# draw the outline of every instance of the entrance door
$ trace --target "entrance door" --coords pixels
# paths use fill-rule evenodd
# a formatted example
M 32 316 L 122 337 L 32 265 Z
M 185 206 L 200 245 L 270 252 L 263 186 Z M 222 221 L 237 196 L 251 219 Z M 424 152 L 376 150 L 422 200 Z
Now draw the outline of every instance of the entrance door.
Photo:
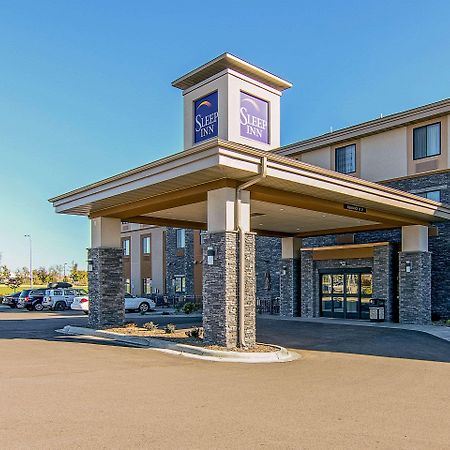
M 320 273 L 320 291 L 321 315 L 325 317 L 330 317 L 350 319 L 369 319 L 369 305 L 372 295 L 372 274 L 370 269 L 360 269 L 356 270 L 350 269 L 340 269 L 342 270 L 324 271 Z

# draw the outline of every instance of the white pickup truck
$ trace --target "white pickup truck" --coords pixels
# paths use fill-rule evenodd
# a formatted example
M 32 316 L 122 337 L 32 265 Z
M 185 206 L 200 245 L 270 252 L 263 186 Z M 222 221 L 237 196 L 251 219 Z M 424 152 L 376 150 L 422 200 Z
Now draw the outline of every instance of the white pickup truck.
M 45 295 L 43 299 L 42 305 L 49 308 L 51 310 L 59 311 L 63 311 L 70 308 L 75 296 L 87 295 L 86 291 L 82 289 L 72 288 L 57 288 L 46 290 Z

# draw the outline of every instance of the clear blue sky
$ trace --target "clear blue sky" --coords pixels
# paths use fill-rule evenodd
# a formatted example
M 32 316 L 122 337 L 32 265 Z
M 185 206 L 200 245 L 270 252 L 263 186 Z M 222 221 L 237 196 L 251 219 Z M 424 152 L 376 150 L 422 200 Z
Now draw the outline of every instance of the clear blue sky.
M 342 127 L 444 98 L 450 97 L 450 1 L 270 1 L 172 2 L 94 0 L 86 1 L 0 0 L 0 150 L 1 172 L 0 249 L 2 260 L 13 268 L 27 264 L 27 244 L 23 234 L 33 234 L 35 265 L 60 264 L 74 260 L 84 266 L 89 242 L 88 219 L 56 215 L 47 201 L 50 197 L 180 150 L 182 145 L 182 94 L 170 85 L 172 80 L 227 50 L 292 82 L 295 86 L 282 97 L 282 143 L 286 144 Z

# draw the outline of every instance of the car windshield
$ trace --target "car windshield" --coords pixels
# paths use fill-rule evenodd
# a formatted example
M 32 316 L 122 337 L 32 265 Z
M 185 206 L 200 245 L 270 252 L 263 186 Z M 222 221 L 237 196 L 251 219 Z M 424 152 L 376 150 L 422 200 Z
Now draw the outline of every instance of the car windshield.
M 31 291 L 32 290 L 25 290 L 20 293 L 20 297 L 24 297 L 28 296 Z
M 134 296 L 128 293 L 126 293 L 125 296 L 125 298 L 134 298 Z
M 77 289 L 76 292 L 78 295 L 86 295 L 89 293 L 86 290 L 82 289 Z

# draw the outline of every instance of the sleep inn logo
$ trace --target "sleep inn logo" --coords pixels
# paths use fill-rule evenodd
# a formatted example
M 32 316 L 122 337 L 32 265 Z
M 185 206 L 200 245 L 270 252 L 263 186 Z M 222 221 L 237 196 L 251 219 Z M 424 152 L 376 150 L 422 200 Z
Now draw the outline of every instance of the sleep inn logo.
M 194 142 L 197 143 L 218 136 L 218 92 L 216 91 L 195 101 L 194 104 L 194 113 L 195 117 L 194 124 Z
M 240 94 L 240 136 L 268 144 L 269 143 L 268 122 L 268 111 L 269 109 L 268 102 L 242 92 Z

